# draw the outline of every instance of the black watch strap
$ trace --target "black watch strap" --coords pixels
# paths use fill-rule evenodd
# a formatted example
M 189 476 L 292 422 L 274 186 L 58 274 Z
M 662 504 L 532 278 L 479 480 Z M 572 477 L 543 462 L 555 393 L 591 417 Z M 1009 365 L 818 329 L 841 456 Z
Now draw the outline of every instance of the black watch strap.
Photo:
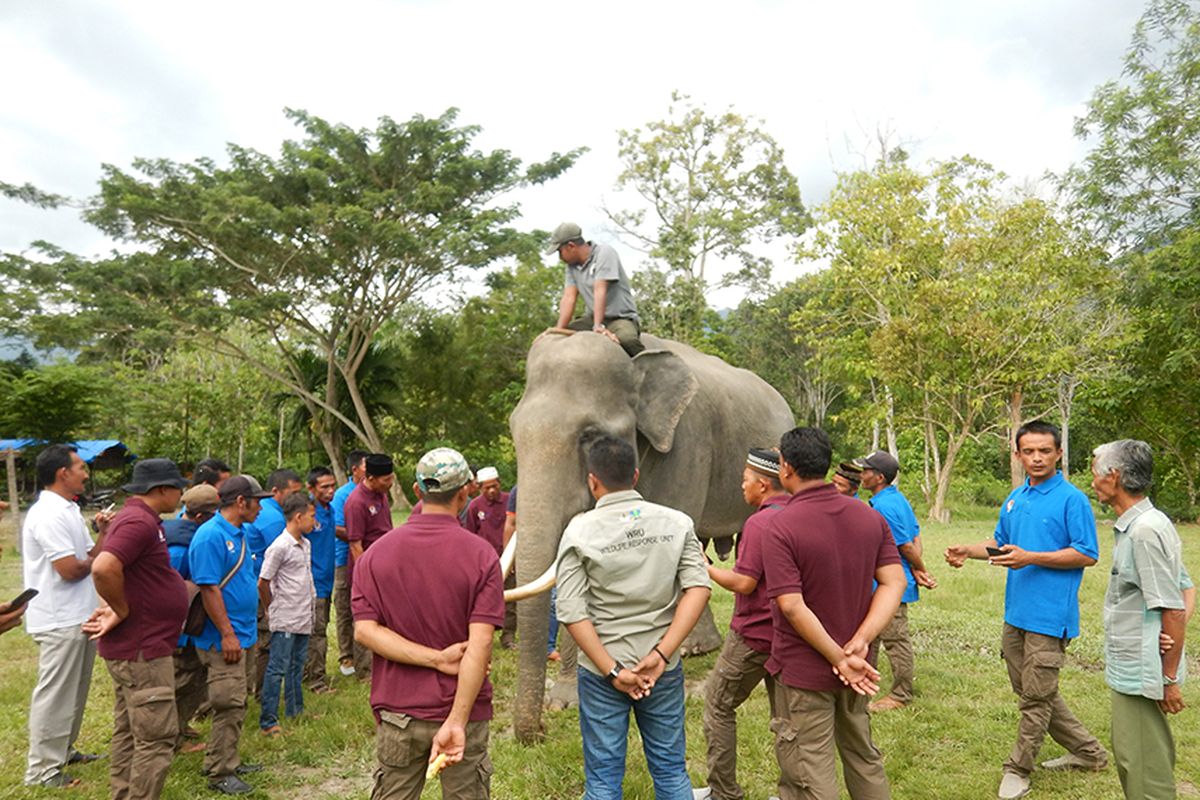
M 612 668 L 606 676 L 607 681 L 612 685 L 618 677 L 623 668 L 620 662 L 615 662 Z

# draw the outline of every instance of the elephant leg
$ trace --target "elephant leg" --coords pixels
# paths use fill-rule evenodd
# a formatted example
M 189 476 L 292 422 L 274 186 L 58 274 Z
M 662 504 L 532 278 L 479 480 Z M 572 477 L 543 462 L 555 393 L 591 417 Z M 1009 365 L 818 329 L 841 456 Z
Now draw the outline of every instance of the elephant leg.
M 559 652 L 561 657 L 559 674 L 547 693 L 546 700 L 546 707 L 550 710 L 560 710 L 576 706 L 578 702 L 577 679 L 578 653 L 578 646 L 573 637 L 567 634 L 560 638 Z
M 680 653 L 685 656 L 694 655 L 699 655 L 717 650 L 723 645 L 723 639 L 716 626 L 710 606 L 706 605 L 702 614 L 696 625 L 680 647 Z

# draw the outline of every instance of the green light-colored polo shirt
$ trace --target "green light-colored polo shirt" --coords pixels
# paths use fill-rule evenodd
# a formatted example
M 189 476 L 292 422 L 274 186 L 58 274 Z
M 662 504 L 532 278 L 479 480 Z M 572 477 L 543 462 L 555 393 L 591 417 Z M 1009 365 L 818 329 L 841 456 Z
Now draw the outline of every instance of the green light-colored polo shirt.
M 1144 498 L 1120 516 L 1114 526 L 1115 541 L 1111 574 L 1104 605 L 1105 641 L 1105 675 L 1108 685 L 1119 693 L 1159 700 L 1163 698 L 1163 674 L 1159 643 L 1163 609 L 1184 609 L 1183 590 L 1191 587 L 1192 583 L 1183 564 L 1181 539 L 1171 521 Z M 1178 680 L 1183 682 L 1186 659 L 1181 659 Z
M 636 491 L 629 490 L 607 494 L 598 500 L 594 509 L 575 516 L 562 535 L 557 562 L 557 617 L 566 624 L 590 619 L 608 653 L 628 668 L 652 651 L 670 626 L 683 589 L 710 586 L 704 556 L 689 515 L 645 500 Z M 604 674 L 581 650 L 579 664 L 599 675 Z M 668 670 L 679 664 L 679 654 L 672 654 Z

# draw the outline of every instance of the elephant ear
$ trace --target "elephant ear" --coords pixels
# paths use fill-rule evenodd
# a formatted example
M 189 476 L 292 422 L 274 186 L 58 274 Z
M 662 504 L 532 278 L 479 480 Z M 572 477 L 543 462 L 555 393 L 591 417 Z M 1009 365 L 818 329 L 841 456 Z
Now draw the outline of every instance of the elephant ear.
M 644 350 L 635 356 L 632 361 L 638 380 L 637 427 L 657 452 L 666 453 L 672 449 L 675 430 L 680 418 L 698 391 L 699 382 L 694 373 L 678 355 L 666 350 Z

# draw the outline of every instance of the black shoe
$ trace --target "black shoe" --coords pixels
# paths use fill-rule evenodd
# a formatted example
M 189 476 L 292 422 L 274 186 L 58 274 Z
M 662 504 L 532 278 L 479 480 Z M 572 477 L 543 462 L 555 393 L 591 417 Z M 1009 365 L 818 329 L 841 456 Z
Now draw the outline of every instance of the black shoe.
M 254 791 L 253 787 L 235 775 L 229 775 L 217 780 L 210 780 L 208 784 L 210 789 L 226 794 L 234 795 L 239 794 L 246 794 Z
M 263 771 L 264 766 L 260 764 L 255 764 L 243 763 L 235 768 L 235 775 L 245 775 L 257 773 Z
M 68 764 L 86 764 L 99 760 L 104 757 L 100 754 L 88 754 L 80 752 L 76 750 L 72 750 L 67 761 Z

